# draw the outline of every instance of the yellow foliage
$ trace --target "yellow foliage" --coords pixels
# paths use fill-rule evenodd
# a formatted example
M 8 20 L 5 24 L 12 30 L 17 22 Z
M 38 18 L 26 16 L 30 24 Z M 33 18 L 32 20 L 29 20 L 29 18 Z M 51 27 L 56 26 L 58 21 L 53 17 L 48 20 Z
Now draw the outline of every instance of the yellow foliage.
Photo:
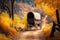
M 14 13 L 14 18 L 13 25 L 17 27 L 17 28 L 20 27 L 21 20 L 16 13 L 15 15 Z
M 36 1 L 38 0 L 34 0 L 34 4 L 36 4 L 36 8 L 40 9 L 40 3 L 43 1 L 41 0 Z
M 40 4 L 38 4 L 37 3 L 36 8 L 40 9 Z
M 54 8 L 48 4 L 44 4 L 45 5 L 42 5 L 43 10 L 44 9 L 45 14 L 46 14 L 52 17 L 52 20 L 56 22 L 57 21 L 56 17 L 56 13 L 54 12 L 56 12 L 56 8 Z
M 42 0 L 37 0 L 39 1 L 35 0 L 34 0 L 34 4 L 36 4 L 36 6 L 39 10 L 40 8 L 40 3 L 42 3 L 42 7 L 45 13 L 46 14 L 50 16 L 51 16 L 53 21 L 57 21 L 56 17 L 56 13 L 54 12 L 56 12 L 56 8 L 51 5 L 52 4 L 42 2 Z
M 12 23 L 12 21 L 7 12 L 2 12 L 0 15 L 0 24 L 4 23 L 5 25 L 10 26 Z
M 27 28 L 26 24 L 20 23 L 20 27 L 24 30 Z
M 43 8 L 45 13 L 48 15 L 53 16 L 51 15 L 55 15 L 55 11 L 56 9 L 51 6 L 47 3 L 45 4 L 43 4 L 42 7 Z
M 25 14 L 22 18 L 22 22 L 21 20 L 22 25 L 21 26 L 23 25 L 24 27 L 21 28 L 27 28 L 26 24 L 27 26 L 27 15 Z
M 41 0 L 34 0 L 35 5 L 36 4 L 39 4 L 43 1 Z
M 50 36 L 51 31 L 53 24 L 54 23 L 49 23 L 51 24 L 46 24 L 44 28 L 42 29 L 46 37 L 49 36 Z
M 56 15 L 53 15 L 52 18 L 54 22 L 58 22 L 57 21 Z
M 12 34 L 12 36 L 17 34 L 17 32 L 12 26 L 12 20 L 9 16 L 7 12 L 2 12 L 0 15 L 0 25 L 2 26 L 0 26 L 4 31 L 9 33 L 11 36 Z
M 26 15 L 23 16 L 21 20 L 16 13 L 15 15 L 14 13 L 14 19 L 13 24 L 16 28 L 20 28 L 25 29 L 26 28 L 27 20 Z
M 27 17 L 26 16 L 28 15 L 24 15 L 22 18 L 22 23 L 25 24 L 27 23 Z
M 15 15 L 14 13 L 14 21 L 17 22 L 21 22 L 21 20 L 16 13 Z
M 7 37 L 3 34 L 0 34 L 0 40 L 13 40 Z

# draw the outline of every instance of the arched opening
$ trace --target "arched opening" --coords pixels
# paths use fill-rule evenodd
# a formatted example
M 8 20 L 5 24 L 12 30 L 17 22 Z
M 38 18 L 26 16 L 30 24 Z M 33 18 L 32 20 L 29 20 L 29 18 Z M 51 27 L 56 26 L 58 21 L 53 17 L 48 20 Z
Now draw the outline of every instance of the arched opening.
M 27 16 L 27 20 L 28 24 L 34 26 L 35 22 L 34 24 L 34 14 L 32 12 L 28 12 Z

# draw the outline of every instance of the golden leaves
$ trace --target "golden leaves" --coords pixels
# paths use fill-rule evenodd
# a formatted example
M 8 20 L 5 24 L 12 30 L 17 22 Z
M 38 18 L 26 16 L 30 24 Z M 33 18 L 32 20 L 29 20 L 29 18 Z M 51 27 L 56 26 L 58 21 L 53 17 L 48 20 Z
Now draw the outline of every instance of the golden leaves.
M 7 12 L 2 12 L 0 15 L 0 22 L 1 20 L 0 24 L 4 24 L 8 26 L 11 26 L 12 25 L 12 21 Z
M 44 28 L 42 29 L 46 37 L 50 35 L 53 24 L 52 21 L 50 24 L 46 24 Z
M 16 28 L 20 28 L 25 29 L 26 27 L 27 22 L 27 18 L 25 14 L 22 18 L 21 20 L 16 13 L 15 15 L 14 13 L 14 19 L 13 24 Z
M 0 15 L 0 25 L 2 26 L 0 26 L 4 31 L 9 33 L 9 35 L 13 35 L 12 36 L 17 34 L 17 32 L 12 26 L 12 20 L 9 16 L 7 12 L 2 12 Z
M 34 4 L 36 4 L 36 8 L 40 9 L 40 7 L 42 7 L 46 15 L 47 14 L 48 15 L 51 16 L 53 21 L 57 21 L 57 19 L 56 19 L 56 3 L 57 1 L 54 1 L 54 3 L 52 4 L 52 0 L 50 1 L 50 0 L 48 0 L 48 2 L 47 1 L 39 0 L 38 1 L 37 0 L 34 0 Z M 42 6 L 39 5 L 42 4 Z M 47 2 L 45 3 L 45 2 Z M 50 2 L 50 3 L 49 3 Z
M 9 38 L 5 36 L 5 35 L 0 33 L 0 40 L 13 40 Z
M 34 0 L 35 5 L 36 4 L 39 4 L 43 1 L 41 0 Z

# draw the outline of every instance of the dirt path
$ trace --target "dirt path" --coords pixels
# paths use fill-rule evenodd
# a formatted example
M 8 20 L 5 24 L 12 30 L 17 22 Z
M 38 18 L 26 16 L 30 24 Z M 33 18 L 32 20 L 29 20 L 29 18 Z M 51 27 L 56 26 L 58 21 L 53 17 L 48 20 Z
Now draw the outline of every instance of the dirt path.
M 22 32 L 17 36 L 14 37 L 13 40 L 45 40 L 45 37 L 42 31 L 40 30 L 36 30 L 38 31 L 30 31 Z

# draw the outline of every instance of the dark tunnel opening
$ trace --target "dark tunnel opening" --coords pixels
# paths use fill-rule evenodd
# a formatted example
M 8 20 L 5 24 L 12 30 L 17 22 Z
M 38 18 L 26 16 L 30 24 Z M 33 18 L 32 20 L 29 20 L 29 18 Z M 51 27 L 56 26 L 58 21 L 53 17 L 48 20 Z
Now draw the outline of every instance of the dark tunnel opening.
M 27 17 L 27 21 L 30 26 L 32 25 L 33 27 L 35 23 L 34 22 L 34 14 L 32 12 L 28 12 Z

